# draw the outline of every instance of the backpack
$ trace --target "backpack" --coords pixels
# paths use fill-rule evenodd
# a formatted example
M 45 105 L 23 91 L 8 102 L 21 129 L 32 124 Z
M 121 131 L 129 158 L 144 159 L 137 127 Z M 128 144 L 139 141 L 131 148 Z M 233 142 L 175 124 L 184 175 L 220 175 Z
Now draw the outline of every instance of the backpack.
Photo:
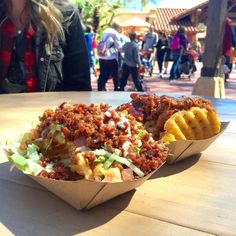
M 98 42 L 97 47 L 97 52 L 99 57 L 103 57 L 106 56 L 109 49 L 107 46 L 106 41 L 108 37 L 105 38 L 105 39 Z
M 176 50 L 180 49 L 180 39 L 179 35 L 175 35 L 171 41 L 170 46 L 169 46 L 171 50 Z

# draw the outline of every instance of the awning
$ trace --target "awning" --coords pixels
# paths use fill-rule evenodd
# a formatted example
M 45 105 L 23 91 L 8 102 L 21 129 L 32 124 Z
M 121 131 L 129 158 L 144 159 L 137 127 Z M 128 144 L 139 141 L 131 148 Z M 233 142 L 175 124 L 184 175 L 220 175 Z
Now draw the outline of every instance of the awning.
M 130 18 L 123 22 L 120 22 L 121 26 L 124 27 L 148 27 L 146 28 L 150 27 L 150 24 L 142 19 L 138 17 L 134 16 L 135 17 Z
M 154 25 L 155 29 L 159 32 L 167 30 L 167 29 L 172 31 L 173 32 L 177 32 L 177 31 L 180 26 L 184 26 L 186 31 L 186 33 L 196 33 L 200 31 L 194 26 L 189 18 L 185 18 L 180 20 L 173 20 L 173 18 L 181 13 L 186 11 L 186 9 L 170 8 L 157 8 L 156 11 L 156 18 L 154 21 Z

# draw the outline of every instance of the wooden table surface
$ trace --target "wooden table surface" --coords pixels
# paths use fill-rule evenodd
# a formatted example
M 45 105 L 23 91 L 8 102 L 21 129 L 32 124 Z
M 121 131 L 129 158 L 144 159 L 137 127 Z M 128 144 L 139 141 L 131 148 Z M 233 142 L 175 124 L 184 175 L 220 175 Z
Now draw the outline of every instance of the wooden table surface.
M 215 99 L 213 103 L 219 115 L 221 121 L 231 121 L 225 132 L 203 153 L 174 165 L 165 165 L 148 180 L 137 189 L 113 199 L 87 211 L 78 211 L 17 170 L 9 171 L 10 166 L 5 157 L 0 156 L 0 235 L 20 235 L 24 236 L 31 235 L 80 235 L 158 235 L 179 235 L 183 236 L 194 235 L 236 235 L 236 108 L 236 101 Z M 108 103 L 114 105 L 118 105 L 124 102 L 130 101 L 129 93 L 109 92 L 69 92 L 65 93 L 40 93 L 30 94 L 0 95 L 0 141 L 13 135 L 24 131 L 24 123 L 34 121 L 46 108 L 53 108 L 62 102 L 70 100 L 74 103 Z

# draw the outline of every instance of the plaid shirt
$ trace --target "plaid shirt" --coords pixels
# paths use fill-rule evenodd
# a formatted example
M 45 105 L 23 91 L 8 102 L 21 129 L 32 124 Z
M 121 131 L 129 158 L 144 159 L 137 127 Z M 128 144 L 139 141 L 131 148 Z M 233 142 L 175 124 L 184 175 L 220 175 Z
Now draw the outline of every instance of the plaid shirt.
M 25 92 L 33 92 L 38 90 L 38 81 L 36 75 L 36 59 L 34 43 L 34 39 L 35 33 L 31 25 L 30 25 L 21 32 L 15 36 L 15 29 L 14 25 L 9 18 L 1 25 L 1 34 L 0 57 L 1 65 L 0 69 L 1 77 L 6 80 L 14 84 L 20 84 L 25 86 Z

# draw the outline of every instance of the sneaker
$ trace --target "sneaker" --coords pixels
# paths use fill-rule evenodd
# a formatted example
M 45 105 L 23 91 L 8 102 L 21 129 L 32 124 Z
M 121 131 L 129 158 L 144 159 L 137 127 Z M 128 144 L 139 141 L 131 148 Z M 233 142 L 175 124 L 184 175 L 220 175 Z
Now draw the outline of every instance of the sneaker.
M 171 81 L 170 79 L 170 83 L 175 83 L 176 81 L 176 79 L 172 79 Z

